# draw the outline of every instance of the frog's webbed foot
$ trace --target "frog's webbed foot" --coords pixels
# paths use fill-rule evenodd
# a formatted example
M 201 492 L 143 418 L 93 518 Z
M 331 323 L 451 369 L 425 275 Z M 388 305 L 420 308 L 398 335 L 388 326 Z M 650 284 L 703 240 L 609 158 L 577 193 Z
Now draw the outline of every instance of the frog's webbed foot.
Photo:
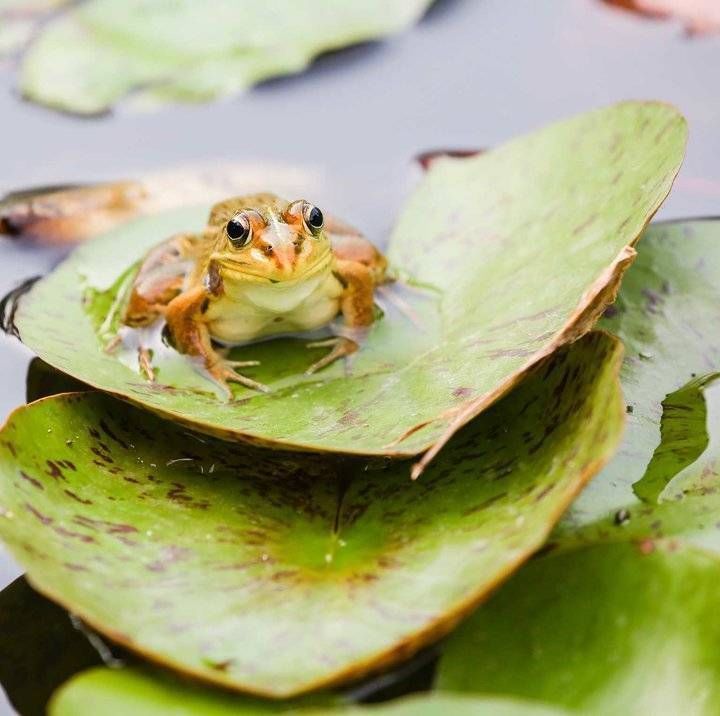
M 232 399 L 233 395 L 228 383 L 235 382 L 262 393 L 267 393 L 271 392 L 269 387 L 237 372 L 234 368 L 254 366 L 259 365 L 259 361 L 240 361 L 221 359 L 219 361 L 207 367 L 208 373 L 221 388 L 228 399 Z
M 331 347 L 331 350 L 323 357 L 311 365 L 305 372 L 306 375 L 311 375 L 328 366 L 341 358 L 345 358 L 351 355 L 357 351 L 359 347 L 358 343 L 344 336 L 337 336 L 329 339 L 309 343 L 305 346 L 309 349 L 327 347 Z

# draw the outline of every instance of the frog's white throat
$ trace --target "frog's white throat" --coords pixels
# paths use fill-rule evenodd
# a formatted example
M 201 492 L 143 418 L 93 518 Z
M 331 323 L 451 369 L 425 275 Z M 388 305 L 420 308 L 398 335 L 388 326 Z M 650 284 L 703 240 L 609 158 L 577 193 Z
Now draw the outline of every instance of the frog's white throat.
M 225 287 L 225 297 L 233 302 L 244 303 L 249 303 L 269 313 L 284 314 L 292 311 L 303 303 L 318 287 L 321 282 L 326 278 L 326 273 L 318 273 L 301 281 L 270 283 L 239 283 Z

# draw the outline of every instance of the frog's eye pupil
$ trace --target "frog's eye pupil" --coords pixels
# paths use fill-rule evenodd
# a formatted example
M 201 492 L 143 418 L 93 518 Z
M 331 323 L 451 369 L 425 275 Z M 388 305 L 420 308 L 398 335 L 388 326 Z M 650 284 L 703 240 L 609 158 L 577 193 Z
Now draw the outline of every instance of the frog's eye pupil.
M 323 228 L 324 222 L 324 217 L 322 212 L 317 206 L 308 205 L 305 210 L 304 217 L 307 225 L 313 233 L 317 233 Z
M 227 223 L 226 230 L 228 236 L 235 247 L 242 247 L 248 243 L 250 236 L 250 226 L 248 221 L 243 215 L 239 215 L 234 217 Z

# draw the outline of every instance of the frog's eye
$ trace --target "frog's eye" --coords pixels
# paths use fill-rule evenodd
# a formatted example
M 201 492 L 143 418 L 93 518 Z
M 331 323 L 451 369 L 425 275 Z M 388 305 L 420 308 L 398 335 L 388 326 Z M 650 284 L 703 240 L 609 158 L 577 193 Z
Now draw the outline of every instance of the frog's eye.
M 306 203 L 303 208 L 303 218 L 308 228 L 312 234 L 317 236 L 323 228 L 324 222 L 324 217 L 322 211 L 317 207 L 311 204 Z
M 245 246 L 250 242 L 251 236 L 251 226 L 248 217 L 243 213 L 238 213 L 226 224 L 226 232 L 228 237 L 235 248 L 241 248 Z

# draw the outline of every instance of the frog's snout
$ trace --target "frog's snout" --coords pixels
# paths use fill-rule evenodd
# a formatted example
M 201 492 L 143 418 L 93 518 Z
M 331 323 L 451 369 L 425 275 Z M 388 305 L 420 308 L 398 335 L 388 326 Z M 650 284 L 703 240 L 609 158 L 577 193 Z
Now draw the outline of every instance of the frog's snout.
M 282 225 L 274 230 L 264 232 L 262 238 L 262 251 L 267 258 L 274 263 L 278 271 L 289 273 L 294 269 L 297 259 L 298 251 L 297 253 L 296 243 L 299 239 L 291 228 L 284 225 Z

